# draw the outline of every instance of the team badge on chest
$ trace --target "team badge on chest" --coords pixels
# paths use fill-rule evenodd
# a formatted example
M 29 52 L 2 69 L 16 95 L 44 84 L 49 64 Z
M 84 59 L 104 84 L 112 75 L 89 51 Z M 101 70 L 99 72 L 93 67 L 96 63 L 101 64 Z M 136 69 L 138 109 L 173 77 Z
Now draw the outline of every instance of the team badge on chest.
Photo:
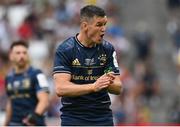
M 100 62 L 100 66 L 101 64 L 102 66 L 106 64 L 107 59 L 106 54 L 101 54 L 98 58 Z

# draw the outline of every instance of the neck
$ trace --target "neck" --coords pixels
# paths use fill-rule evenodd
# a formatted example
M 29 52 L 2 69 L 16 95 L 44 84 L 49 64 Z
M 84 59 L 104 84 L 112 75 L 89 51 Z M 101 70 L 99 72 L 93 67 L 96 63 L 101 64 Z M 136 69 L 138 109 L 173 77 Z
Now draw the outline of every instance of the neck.
M 85 46 L 85 47 L 89 47 L 90 48 L 94 46 L 95 45 L 94 42 L 93 42 L 89 39 L 88 38 L 85 33 L 84 35 L 82 32 L 80 32 L 77 37 L 77 38 L 81 44 Z
M 29 67 L 29 65 L 25 65 L 27 66 L 21 67 L 15 66 L 15 73 L 17 73 L 17 74 L 25 72 Z

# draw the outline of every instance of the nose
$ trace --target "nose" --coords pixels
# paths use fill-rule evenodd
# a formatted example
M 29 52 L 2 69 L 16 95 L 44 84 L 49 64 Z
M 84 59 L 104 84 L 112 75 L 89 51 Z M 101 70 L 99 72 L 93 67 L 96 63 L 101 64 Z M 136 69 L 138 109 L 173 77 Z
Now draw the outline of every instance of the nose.
M 22 54 L 21 52 L 19 56 L 22 58 L 26 57 L 26 53 L 24 52 L 22 52 Z
M 104 27 L 103 25 L 101 31 L 104 32 L 105 32 L 106 28 L 105 24 Z

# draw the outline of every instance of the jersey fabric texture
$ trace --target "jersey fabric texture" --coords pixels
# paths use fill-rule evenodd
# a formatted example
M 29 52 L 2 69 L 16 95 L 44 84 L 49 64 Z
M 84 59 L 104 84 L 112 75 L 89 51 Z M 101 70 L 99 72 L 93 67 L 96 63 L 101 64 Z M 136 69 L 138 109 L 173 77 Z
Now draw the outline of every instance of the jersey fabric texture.
M 38 100 L 36 96 L 37 92 L 42 91 L 50 92 L 49 91 L 48 84 L 44 74 L 43 74 L 41 70 L 30 67 L 26 72 L 17 74 L 16 74 L 13 69 L 7 76 L 5 80 L 7 94 L 10 99 L 11 99 L 12 107 L 12 117 L 10 123 L 10 124 L 19 125 L 23 125 L 22 120 L 30 113 L 34 112 L 36 106 L 38 102 Z M 39 125 L 45 125 L 44 119 L 42 116 L 42 119 L 39 119 L 38 124 Z
M 119 70 L 117 62 L 115 56 L 116 56 L 115 51 L 112 45 L 108 42 L 104 40 L 101 44 L 96 45 L 91 48 L 84 47 L 78 40 L 76 35 L 75 37 L 71 37 L 60 44 L 56 51 L 54 63 L 53 74 L 58 73 L 66 73 L 71 74 L 71 82 L 81 85 L 90 83 L 94 83 L 98 78 L 104 74 L 104 71 L 110 67 L 115 74 L 119 75 Z M 91 93 L 76 97 L 62 97 L 61 102 L 62 100 L 61 115 L 61 125 L 109 125 L 109 126 L 113 125 L 112 110 L 111 112 L 110 106 L 111 102 L 107 90 L 105 89 L 98 92 Z

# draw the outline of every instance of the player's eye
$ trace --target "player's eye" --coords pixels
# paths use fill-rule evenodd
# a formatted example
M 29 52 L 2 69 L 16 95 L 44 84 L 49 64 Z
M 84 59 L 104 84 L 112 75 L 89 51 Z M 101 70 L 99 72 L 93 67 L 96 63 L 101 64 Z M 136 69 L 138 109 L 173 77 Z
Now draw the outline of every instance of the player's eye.
M 23 54 L 27 54 L 26 50 L 25 52 L 24 50 Z
M 21 52 L 16 52 L 17 55 L 21 54 L 19 53 Z
M 105 23 L 101 23 L 99 22 L 95 25 L 98 27 L 105 26 L 106 25 L 106 21 Z
M 96 26 L 98 27 L 102 26 L 102 23 L 97 23 Z

